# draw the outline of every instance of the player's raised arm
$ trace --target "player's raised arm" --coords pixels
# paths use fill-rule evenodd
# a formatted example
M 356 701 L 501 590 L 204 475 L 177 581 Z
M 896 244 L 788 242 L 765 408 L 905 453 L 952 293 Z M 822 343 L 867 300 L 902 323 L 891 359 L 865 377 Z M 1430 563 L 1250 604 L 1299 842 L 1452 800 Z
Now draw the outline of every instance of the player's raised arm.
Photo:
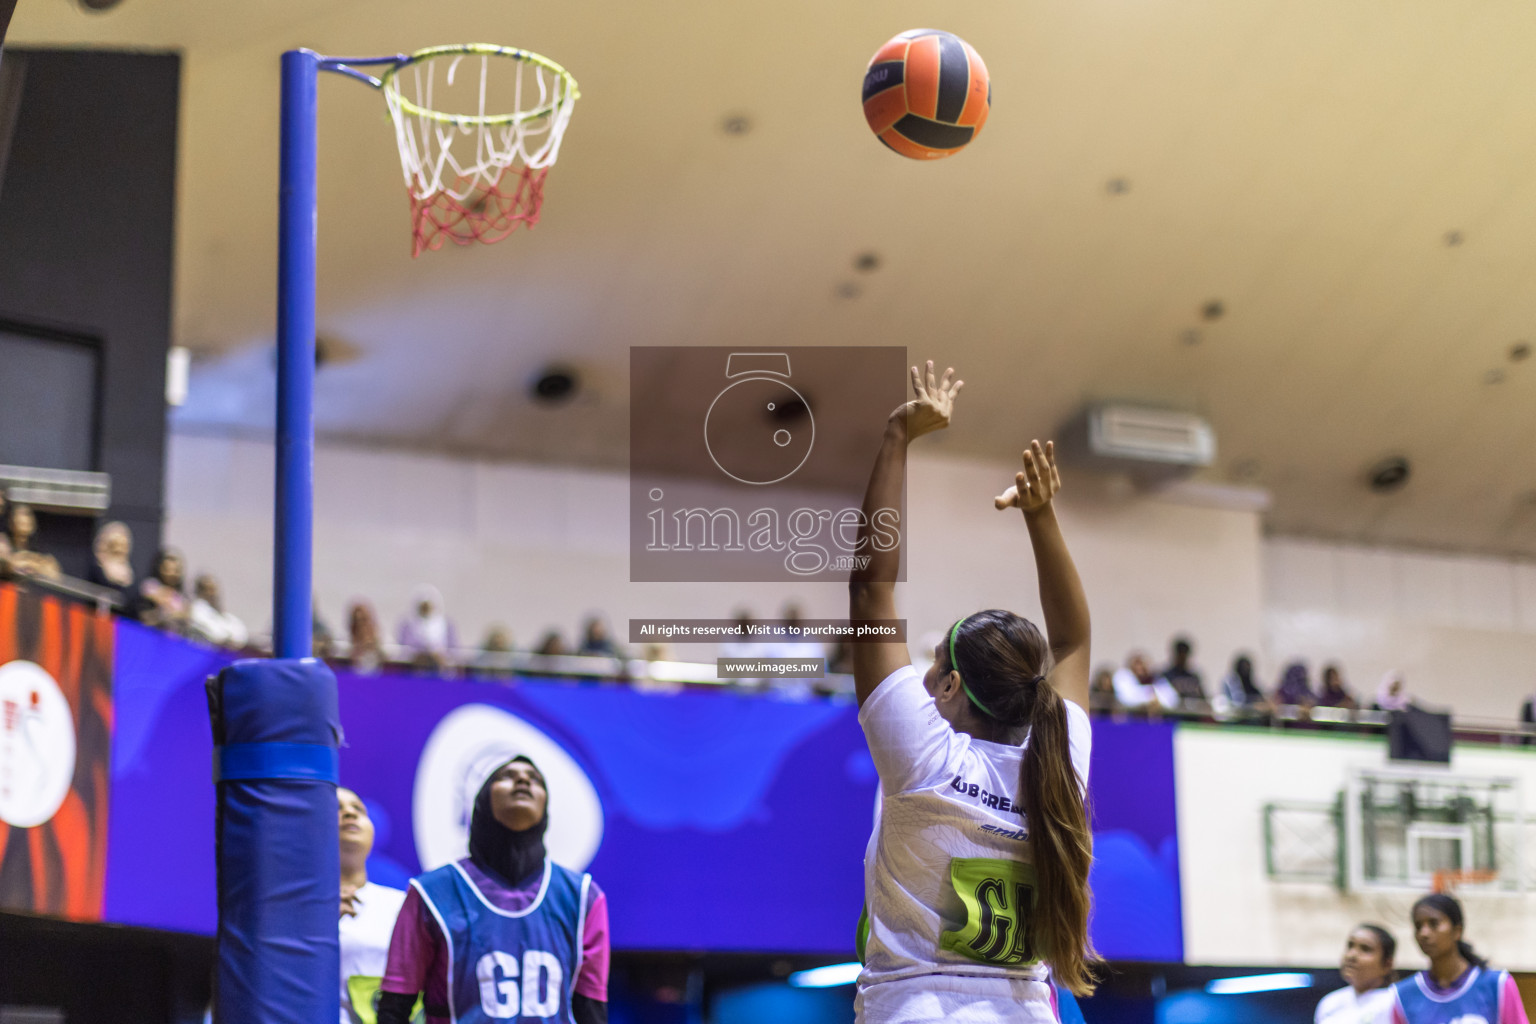
M 899 573 L 902 540 L 907 528 L 903 503 L 906 447 L 921 435 L 947 427 L 962 381 L 951 381 L 954 370 L 948 367 L 941 378 L 936 380 L 931 359 L 921 373 L 916 365 L 910 369 L 915 398 L 892 412 L 865 492 L 857 553 L 870 556 L 867 564 L 850 575 L 850 619 L 895 619 L 894 585 Z M 890 673 L 911 662 L 906 643 L 854 643 L 853 660 L 857 697 L 861 704 Z M 895 511 L 895 531 L 874 528 Z M 898 541 L 893 545 L 879 541 L 893 532 Z
M 1062 484 L 1055 461 L 1053 441 L 1043 445 L 1036 439 L 1023 454 L 1024 469 L 1016 474 L 1014 486 L 993 500 L 997 509 L 1016 507 L 1023 512 L 1034 554 L 1046 632 L 1054 663 L 1048 680 L 1060 695 L 1087 709 L 1090 672 L 1090 616 L 1085 592 L 1055 515 L 1053 501 Z

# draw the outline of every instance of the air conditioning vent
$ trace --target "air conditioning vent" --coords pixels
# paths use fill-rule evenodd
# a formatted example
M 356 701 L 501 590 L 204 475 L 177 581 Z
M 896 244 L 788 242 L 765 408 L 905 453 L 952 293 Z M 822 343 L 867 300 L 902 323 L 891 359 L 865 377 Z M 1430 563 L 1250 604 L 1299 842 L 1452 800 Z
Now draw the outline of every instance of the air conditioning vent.
M 1092 408 L 1088 415 L 1089 454 L 1100 458 L 1153 462 L 1179 466 L 1198 467 L 1209 466 L 1214 460 L 1216 452 L 1214 431 L 1206 421 L 1192 414 L 1154 409 L 1117 405 Z
M 0 488 L 11 501 L 29 504 L 40 510 L 66 514 L 97 516 L 110 506 L 110 475 L 102 473 L 0 465 Z

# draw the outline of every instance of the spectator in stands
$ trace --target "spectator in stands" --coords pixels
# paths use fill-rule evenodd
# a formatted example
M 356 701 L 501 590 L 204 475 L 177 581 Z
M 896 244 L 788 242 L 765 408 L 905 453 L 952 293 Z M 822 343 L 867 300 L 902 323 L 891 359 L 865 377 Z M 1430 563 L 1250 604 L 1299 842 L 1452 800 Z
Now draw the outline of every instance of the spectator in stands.
M 334 656 L 336 647 L 335 634 L 321 615 L 319 609 L 320 605 L 319 594 L 312 595 L 311 611 L 312 653 L 315 658 L 327 659 Z
M 9 536 L 9 549 L 4 559 L 4 568 L 12 575 L 56 579 L 62 575 L 58 562 L 53 556 L 32 550 L 31 545 L 37 530 L 36 517 L 29 505 L 12 501 L 6 509 L 6 523 Z
M 443 602 L 440 592 L 434 586 L 424 585 L 417 588 L 412 600 L 413 611 L 402 620 L 398 632 L 398 642 L 405 649 L 407 657 L 415 668 L 441 671 L 451 667 L 456 645 L 455 628 L 442 610 Z
M 1120 704 L 1127 709 L 1145 708 L 1155 713 L 1159 707 L 1171 710 L 1177 708 L 1179 701 L 1178 694 L 1168 682 L 1153 675 L 1148 660 L 1143 652 L 1133 652 L 1129 657 L 1125 667 L 1117 670 L 1112 677 L 1112 684 Z
M 222 597 L 218 581 L 210 574 L 200 574 L 194 582 L 194 598 L 190 606 L 189 625 L 191 634 L 217 646 L 238 650 L 246 647 L 249 637 L 248 631 L 242 620 L 222 608 Z
M 1525 729 L 1530 735 L 1526 736 L 1522 741 L 1524 745 L 1536 745 L 1536 696 L 1526 698 L 1522 706 L 1520 716 L 1520 720 Z
M 1374 706 L 1376 710 L 1387 712 L 1406 711 L 1414 702 L 1407 692 L 1404 677 L 1399 670 L 1391 670 L 1384 675 L 1379 685 Z
M 1358 709 L 1358 703 L 1344 684 L 1340 668 L 1335 664 L 1329 664 L 1323 669 L 1322 688 L 1316 700 L 1316 706 L 1338 708 L 1352 711 Z
M 1207 698 L 1200 675 L 1194 671 L 1190 664 L 1192 645 L 1188 638 L 1182 636 L 1174 638 L 1171 645 L 1171 662 L 1160 674 L 1161 679 L 1171 686 L 1183 704 L 1197 706 L 1207 704 Z
M 184 560 L 175 548 L 163 548 L 156 554 L 151 575 L 139 582 L 129 606 L 130 614 L 146 625 L 176 633 L 185 633 L 188 627 L 191 603 L 184 591 Z
M 354 672 L 362 674 L 373 674 L 379 671 L 385 659 L 377 617 L 371 604 L 365 600 L 355 599 L 348 608 L 348 634 L 350 654 L 350 666 Z
M 584 625 L 582 641 L 578 651 L 580 655 L 599 657 L 621 657 L 621 653 L 611 637 L 605 623 L 599 616 L 593 615 L 588 617 Z
M 1114 669 L 1106 665 L 1100 667 L 1095 673 L 1091 683 L 1089 695 L 1089 710 L 1095 713 L 1106 714 L 1121 710 L 1121 706 L 1116 696 L 1114 685 Z
M 1270 706 L 1262 691 L 1253 680 L 1253 667 L 1251 658 L 1245 654 L 1240 654 L 1234 658 L 1231 669 L 1223 678 L 1217 695 L 1230 710 L 1266 714 L 1270 711 Z
M 482 676 L 503 676 L 511 674 L 512 670 L 511 656 L 514 648 L 510 632 L 502 625 L 493 625 L 489 629 L 475 657 L 471 667 L 474 674 Z
M 1309 709 L 1317 704 L 1317 696 L 1311 688 L 1309 673 L 1305 664 L 1299 661 L 1295 661 L 1286 666 L 1275 695 L 1275 704 L 1293 706 Z
M 129 559 L 132 551 L 132 535 L 128 526 L 120 521 L 111 521 L 104 524 L 98 529 L 93 544 L 93 560 L 87 571 L 87 581 L 115 592 L 120 603 L 127 604 L 136 578 Z
M 542 656 L 551 657 L 563 656 L 570 653 L 568 648 L 558 630 L 550 629 L 545 633 L 534 653 Z
M 7 498 L 4 491 L 0 489 L 0 575 L 4 575 L 7 568 L 7 560 L 10 553 L 10 543 L 8 535 L 8 515 Z

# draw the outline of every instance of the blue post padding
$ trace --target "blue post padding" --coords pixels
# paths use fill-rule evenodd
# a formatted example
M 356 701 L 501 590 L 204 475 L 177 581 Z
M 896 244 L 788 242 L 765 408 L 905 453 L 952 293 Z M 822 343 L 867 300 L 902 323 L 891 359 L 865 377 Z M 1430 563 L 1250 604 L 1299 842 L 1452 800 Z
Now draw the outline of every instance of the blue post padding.
M 234 778 L 227 775 L 217 784 L 218 962 L 215 1020 L 224 1024 L 328 1024 L 340 1014 L 338 924 L 340 873 L 335 782 L 317 778 Z M 314 660 L 242 660 L 228 667 L 209 685 L 214 741 L 227 752 L 272 747 L 271 754 L 235 755 L 269 760 L 281 768 L 302 747 L 313 760 L 317 750 L 333 764 L 340 734 L 336 678 L 327 666 Z

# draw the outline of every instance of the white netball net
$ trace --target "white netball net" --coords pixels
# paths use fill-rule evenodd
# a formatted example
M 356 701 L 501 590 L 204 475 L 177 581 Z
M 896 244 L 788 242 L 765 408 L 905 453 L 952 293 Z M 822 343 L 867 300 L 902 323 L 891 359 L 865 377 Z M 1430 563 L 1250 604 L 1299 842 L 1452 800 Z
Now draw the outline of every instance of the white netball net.
M 385 76 L 382 83 L 395 128 L 403 175 L 412 205 L 413 255 L 451 241 L 460 244 L 499 241 L 520 226 L 538 223 L 545 176 L 558 157 L 559 147 L 579 94 L 570 73 L 539 55 L 503 47 L 468 45 L 425 50 Z

